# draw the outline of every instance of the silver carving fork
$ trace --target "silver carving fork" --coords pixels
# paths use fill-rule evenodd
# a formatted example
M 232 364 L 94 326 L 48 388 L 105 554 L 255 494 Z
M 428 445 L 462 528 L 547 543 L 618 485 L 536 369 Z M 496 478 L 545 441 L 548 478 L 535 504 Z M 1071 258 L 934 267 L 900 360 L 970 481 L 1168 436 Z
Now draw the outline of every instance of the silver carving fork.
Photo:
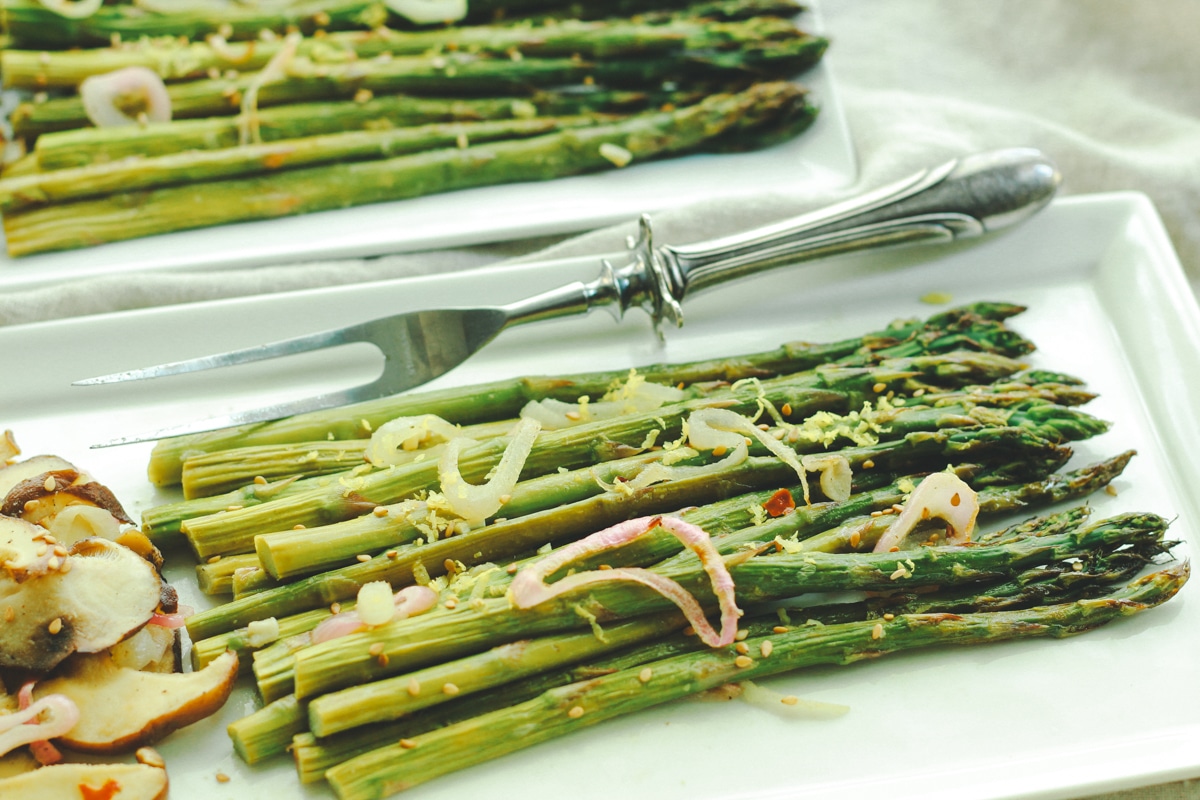
M 860 250 L 911 244 L 946 242 L 983 235 L 1028 219 L 1051 200 L 1061 179 L 1056 168 L 1042 153 L 1027 149 L 1008 149 L 959 158 L 841 203 L 757 229 L 706 242 L 687 245 L 654 245 L 648 217 L 641 217 L 639 237 L 630 240 L 626 264 L 601 259 L 599 276 L 590 282 L 574 282 L 512 304 L 490 307 L 436 309 L 402 313 L 340 328 L 244 349 L 85 379 L 73 385 L 94 385 L 162 377 L 247 363 L 358 342 L 374 344 L 386 358 L 382 373 L 372 382 L 352 388 L 209 419 L 97 445 L 104 446 L 159 439 L 283 417 L 399 393 L 425 383 L 455 368 L 509 326 L 607 308 L 619 322 L 628 308 L 643 307 L 659 331 L 664 320 L 683 325 L 681 301 L 697 292 L 769 269 Z

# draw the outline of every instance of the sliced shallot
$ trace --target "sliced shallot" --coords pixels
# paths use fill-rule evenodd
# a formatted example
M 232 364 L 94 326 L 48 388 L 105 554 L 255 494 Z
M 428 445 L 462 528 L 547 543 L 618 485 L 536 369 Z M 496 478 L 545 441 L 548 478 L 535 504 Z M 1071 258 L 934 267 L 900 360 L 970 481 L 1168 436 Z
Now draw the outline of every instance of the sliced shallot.
M 71 19 L 85 19 L 94 15 L 103 6 L 103 0 L 38 0 L 40 5 L 60 16 Z
M 373 433 L 364 452 L 364 458 L 373 465 L 380 467 L 402 463 L 405 459 L 400 455 L 431 446 L 435 443 L 449 441 L 457 437 L 464 438 L 456 426 L 436 415 L 425 415 L 400 417 L 389 421 L 378 427 Z
M 901 546 L 907 536 L 921 521 L 934 517 L 944 520 L 948 526 L 948 544 L 960 544 L 969 542 L 980 507 L 976 492 L 956 475 L 949 472 L 936 472 L 925 477 L 909 496 L 902 511 L 877 542 L 873 552 L 888 552 Z
M 97 127 L 115 127 L 135 125 L 146 122 L 169 122 L 172 115 L 171 100 L 162 78 L 151 69 L 139 66 L 130 66 L 102 74 L 89 76 L 80 84 L 79 93 L 87 117 Z
M 61 694 L 51 694 L 32 702 L 33 681 L 23 685 L 18 694 L 20 710 L 11 714 L 0 715 L 0 757 L 23 745 L 30 745 L 35 757 L 41 764 L 50 764 L 61 760 L 61 756 L 49 740 L 62 736 L 72 729 L 79 719 L 79 710 L 73 701 Z M 41 718 L 48 711 L 49 719 Z
M 729 644 L 734 640 L 740 615 L 734 594 L 733 580 L 709 536 L 703 529 L 674 517 L 642 517 L 620 523 L 565 546 L 518 572 L 510 586 L 510 599 L 517 608 L 530 608 L 584 586 L 615 581 L 630 581 L 642 584 L 658 592 L 678 606 L 701 640 L 713 648 Z M 710 579 L 721 610 L 721 629 L 719 633 L 710 625 L 698 600 L 677 582 L 642 568 L 618 568 L 574 573 L 551 584 L 545 584 L 546 577 L 576 559 L 631 542 L 656 527 L 661 527 L 673 534 L 697 555 Z
M 442 493 L 451 511 L 471 523 L 481 522 L 493 515 L 503 506 L 518 481 L 521 471 L 540 430 L 540 425 L 535 420 L 521 419 L 513 430 L 510 440 L 500 461 L 491 477 L 484 484 L 474 485 L 467 483 L 460 473 L 458 462 L 461 450 L 471 441 L 456 438 L 447 443 L 440 459 L 438 471 Z

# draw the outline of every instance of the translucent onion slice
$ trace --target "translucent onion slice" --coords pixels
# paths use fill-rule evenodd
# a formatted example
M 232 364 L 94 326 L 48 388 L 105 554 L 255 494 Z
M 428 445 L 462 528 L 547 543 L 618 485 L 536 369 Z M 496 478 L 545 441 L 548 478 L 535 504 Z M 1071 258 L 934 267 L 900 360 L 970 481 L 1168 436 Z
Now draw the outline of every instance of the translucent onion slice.
M 93 16 L 103 6 L 103 0 L 38 0 L 40 5 L 58 15 L 70 19 L 83 19 Z
M 841 502 L 849 498 L 852 488 L 853 473 L 849 462 L 843 455 L 836 453 L 815 455 L 807 455 L 801 458 L 801 463 L 807 472 L 820 472 L 820 487 L 825 496 L 834 501 Z
M 926 476 L 909 496 L 901 512 L 876 544 L 873 552 L 888 552 L 901 546 L 908 535 L 919 523 L 930 518 L 940 518 L 948 524 L 948 543 L 959 544 L 969 542 L 980 507 L 976 493 L 958 476 L 949 472 L 938 472 Z
M 373 433 L 364 452 L 364 457 L 369 463 L 380 467 L 402 463 L 407 460 L 402 454 L 425 448 L 437 443 L 449 441 L 457 437 L 465 439 L 456 426 L 435 415 L 428 415 L 400 417 L 389 421 L 378 427 Z
M 446 445 L 441 457 L 438 470 L 442 493 L 449 508 L 453 513 L 472 523 L 479 523 L 493 515 L 504 505 L 515 486 L 540 429 L 539 423 L 530 419 L 522 419 L 515 427 L 504 453 L 492 476 L 483 485 L 468 484 L 460 473 L 458 462 L 462 448 L 472 443 L 464 437 L 450 440 Z
M 103 74 L 89 76 L 79 85 L 79 94 L 87 117 L 97 127 L 120 127 L 140 124 L 144 121 L 153 122 L 169 122 L 172 115 L 171 100 L 166 87 L 160 76 L 148 67 L 130 66 Z
M 429 586 L 414 585 L 405 587 L 392 596 L 394 610 L 389 621 L 411 617 L 427 612 L 436 604 L 439 595 Z M 367 629 L 368 625 L 359 614 L 357 609 L 353 611 L 348 611 L 336 614 L 321 622 L 312 632 L 312 643 L 318 643 Z
M 20 711 L 0 716 L 0 757 L 23 745 L 30 745 L 35 757 L 42 764 L 54 763 L 62 758 L 48 740 L 62 736 L 71 730 L 79 720 L 79 710 L 75 703 L 64 695 L 50 694 L 33 703 L 32 698 L 33 680 L 23 685 L 18 694 Z M 42 717 L 48 713 L 48 718 Z
M 511 602 L 518 608 L 530 608 L 585 586 L 618 581 L 636 582 L 651 588 L 671 601 L 681 610 L 701 641 L 713 648 L 733 643 L 741 613 L 736 604 L 733 580 L 707 533 L 701 528 L 674 517 L 644 517 L 623 522 L 574 542 L 521 570 L 513 579 L 509 592 Z M 642 568 L 621 568 L 577 572 L 548 585 L 545 578 L 573 560 L 631 542 L 656 527 L 661 527 L 674 535 L 697 555 L 710 580 L 721 610 L 721 629 L 719 633 L 709 623 L 698 600 L 677 582 Z
M 603 400 L 571 403 L 551 398 L 528 402 L 520 413 L 520 417 L 535 419 L 547 430 L 556 430 L 596 420 L 615 418 L 624 414 L 654 410 L 668 403 L 677 402 L 685 397 L 685 393 L 680 389 L 650 382 L 634 375 L 618 389 L 606 395 Z
M 384 5 L 394 13 L 418 25 L 454 22 L 462 19 L 466 16 L 468 9 L 467 0 L 384 0 Z

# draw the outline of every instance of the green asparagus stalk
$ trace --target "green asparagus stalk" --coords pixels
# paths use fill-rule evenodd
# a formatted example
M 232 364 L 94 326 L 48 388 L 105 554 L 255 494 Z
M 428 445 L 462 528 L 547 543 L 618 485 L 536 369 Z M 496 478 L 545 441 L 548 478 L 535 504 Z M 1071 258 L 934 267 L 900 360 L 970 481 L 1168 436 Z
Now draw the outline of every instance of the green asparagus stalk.
M 253 554 L 241 554 L 230 556 L 213 558 L 196 566 L 197 582 L 200 591 L 209 595 L 229 594 L 232 590 L 232 586 L 234 575 L 238 570 L 257 568 L 259 564 L 258 558 Z
M 759 403 L 765 399 L 800 420 L 822 410 L 846 410 L 887 392 L 937 389 L 937 382 L 977 382 L 985 373 L 998 378 L 1018 367 L 1011 359 L 991 354 L 954 353 L 908 359 L 888 359 L 876 368 L 826 368 L 713 393 L 705 399 L 670 404 L 654 410 L 540 433 L 521 471 L 529 478 L 562 468 L 577 468 L 642 450 L 648 437 L 656 436 L 665 441 L 677 438 L 686 415 L 719 402 L 723 407 L 743 413 L 758 413 Z M 181 525 L 198 557 L 248 551 L 256 533 L 333 522 L 362 513 L 365 504 L 382 505 L 397 502 L 417 491 L 438 487 L 438 465 L 427 460 L 328 481 L 328 485 L 207 517 L 188 519 Z M 505 436 L 464 449 L 458 465 L 465 480 L 480 480 L 497 464 L 509 442 Z
M 358 559 L 361 555 L 408 543 L 429 533 L 404 508 L 385 509 L 383 516 L 364 516 L 327 526 L 256 534 L 253 545 L 264 568 L 276 580 L 323 571 Z M 504 518 L 510 519 L 601 494 L 617 480 L 628 480 L 661 456 L 661 452 L 608 462 L 602 472 L 595 472 L 599 467 L 549 475 L 518 483 L 503 510 Z M 1102 433 L 1108 426 L 1071 409 L 1054 406 L 1014 409 L 995 414 L 995 422 L 1029 430 L 1040 438 L 1056 443 L 1085 438 Z M 880 438 L 889 441 L 915 432 L 954 428 L 974 429 L 980 408 L 956 407 L 904 409 L 879 416 Z M 874 448 L 843 451 L 851 465 L 859 468 L 864 463 L 897 465 L 887 448 Z M 793 443 L 800 453 L 820 450 L 820 443 L 802 440 Z M 772 477 L 781 471 L 773 464 Z M 720 480 L 719 471 L 711 476 Z
M 301 781 L 308 783 L 322 779 L 326 770 L 370 750 L 524 701 L 554 687 L 631 668 L 641 669 L 655 661 L 707 649 L 693 636 L 677 634 L 654 643 L 638 647 L 596 661 L 496 686 L 469 698 L 454 699 L 387 723 L 374 725 L 318 739 L 308 730 L 288 740 L 297 727 L 305 726 L 303 711 L 297 707 L 289 727 L 278 727 L 267 714 L 245 723 L 260 733 L 256 741 L 272 743 L 270 749 L 256 752 L 259 760 L 291 747 Z M 780 609 L 746 617 L 739 628 L 754 638 L 789 632 L 792 616 L 799 616 L 807 626 L 816 623 L 827 625 L 882 619 L 886 615 L 1007 611 L 1098 596 L 1111 590 L 1112 584 L 1132 579 L 1146 562 L 1141 556 L 1116 553 L 1102 559 L 1089 559 L 1081 571 L 1068 563 L 1027 571 L 1008 583 L 950 591 L 893 594 L 863 602 Z
M 232 39 L 255 39 L 264 29 L 280 34 L 292 27 L 309 34 L 319 30 L 337 30 L 371 28 L 384 23 L 388 15 L 383 4 L 372 0 L 307 0 L 291 3 L 263 11 L 254 6 L 224 5 L 214 7 L 195 6 L 163 13 L 133 4 L 106 4 L 90 17 L 75 19 L 62 16 L 35 0 L 3 0 L 2 7 L 9 34 L 20 47 L 53 48 L 105 45 L 118 41 L 164 36 L 202 39 L 213 33 Z
M 853 590 L 885 591 L 922 586 L 954 586 L 976 581 L 997 580 L 1037 565 L 1079 556 L 1098 547 L 1113 549 L 1125 545 L 1149 545 L 1160 541 L 1168 523 L 1152 514 L 1126 514 L 1092 524 L 1080 530 L 1056 536 L 1036 537 L 1002 545 L 974 547 L 929 547 L 895 553 L 828 553 L 779 554 L 742 560 L 729 566 L 742 604 L 776 600 L 809 592 Z M 594 585 L 585 598 L 565 595 L 530 609 L 512 609 L 507 599 L 483 600 L 469 608 L 431 614 L 307 647 L 294 653 L 294 687 L 298 699 L 310 698 L 338 688 L 393 675 L 422 664 L 469 653 L 522 636 L 565 631 L 587 624 L 580 610 L 595 619 L 622 619 L 669 608 L 669 600 L 643 587 L 623 584 L 615 586 Z M 709 595 L 707 574 L 693 566 L 659 571 L 701 598 Z M 372 647 L 387 658 L 381 660 L 368 654 Z
M 276 445 L 262 445 L 198 454 L 185 460 L 182 468 L 181 484 L 186 500 L 236 491 L 248 485 L 299 477 L 312 477 L 345 471 L 363 464 L 369 437 L 360 439 L 301 442 Z M 479 423 L 461 428 L 462 435 L 475 440 L 488 439 L 504 435 L 517 423 L 517 419 L 504 419 L 488 423 Z M 423 458 L 436 458 L 439 451 L 434 447 L 412 452 L 413 458 L 420 452 Z
M 507 681 L 513 680 L 573 663 L 626 646 L 665 636 L 684 627 L 685 622 L 681 614 L 652 615 L 608 627 L 600 638 L 591 632 L 573 633 L 514 642 L 471 657 L 435 665 L 404 675 L 327 694 L 313 700 L 308 706 L 309 729 L 317 736 L 325 736 L 363 725 L 388 721 L 439 703 L 448 696 L 468 695 Z
M 572 58 L 499 58 L 460 52 L 315 65 L 310 62 L 293 63 L 285 78 L 263 82 L 255 72 L 168 85 L 173 120 L 235 115 L 242 110 L 242 98 L 255 86 L 258 108 L 303 102 L 353 99 L 365 92 L 376 94 L 408 94 L 434 96 L 527 96 L 539 89 L 577 85 L 640 89 L 669 82 L 683 85 L 755 80 L 778 81 L 792 78 L 818 63 L 828 46 L 827 39 L 802 34 L 791 40 L 773 40 L 737 51 L 703 52 L 647 58 L 590 61 Z M 90 123 L 81 96 L 67 96 L 20 104 L 10 115 L 14 135 L 31 139 L 45 133 L 85 127 Z
M 596 399 L 630 375 L 628 369 L 579 374 L 517 378 L 444 390 L 408 393 L 341 408 L 299 415 L 287 419 L 174 438 L 156 443 L 147 472 L 153 485 L 169 486 L 179 482 L 183 460 L 189 456 L 243 446 L 303 441 L 364 438 L 387 421 L 402 416 L 434 414 L 461 425 L 514 417 L 528 401 L 549 398 L 572 402 L 583 396 Z M 638 365 L 636 372 L 648 382 L 692 387 L 699 384 L 771 377 L 808 370 L 832 362 L 868 364 L 873 358 L 914 356 L 960 348 L 994 352 L 1017 358 L 1032 351 L 1034 345 L 1002 324 L 1025 309 L 1008 303 L 979 303 L 938 313 L 924 320 L 904 319 L 867 334 L 829 343 L 791 342 L 769 351 L 677 364 Z
M 454 122 L 475 122 L 553 116 L 628 114 L 664 107 L 680 107 L 698 102 L 704 95 L 695 91 L 641 91 L 595 89 L 585 92 L 539 92 L 530 97 L 434 98 L 399 95 L 357 98 L 353 101 L 299 103 L 260 109 L 256 115 L 260 140 L 267 142 L 360 130 L 374 130 Z M 90 127 L 47 133 L 39 136 L 34 146 L 35 164 L 43 171 L 79 167 L 137 157 L 144 157 L 190 151 L 237 147 L 241 142 L 244 127 L 241 116 L 177 120 L 140 126 Z
M 538 136 L 585 126 L 616 121 L 609 117 L 540 117 L 481 122 L 438 123 L 407 128 L 348 132 L 211 150 L 193 151 L 117 161 L 0 179 L 0 211 L 8 213 L 55 203 L 65 203 L 117 193 L 260 175 L 274 175 L 286 170 L 330 164 L 378 160 L 429 150 Z
M 271 175 L 112 195 L 106 198 L 40 208 L 4 217 L 10 255 L 20 255 L 237 221 L 263 219 L 515 181 L 533 181 L 616 168 L 606 155 L 615 146 L 635 163 L 704 148 L 705 142 L 756 117 L 766 122 L 805 102 L 804 93 L 789 83 L 760 83 L 737 95 L 714 95 L 695 105 L 673 111 L 638 115 L 618 124 L 595 126 L 516 141 L 432 151 L 366 163 L 330 164 Z
M 819 664 L 843 664 L 919 647 L 991 642 L 1030 637 L 1059 638 L 1091 630 L 1115 619 L 1148 610 L 1172 598 L 1188 579 L 1187 566 L 1176 566 L 1145 577 L 1102 598 L 1023 610 L 970 614 L 897 615 L 894 619 L 823 626 L 746 640 L 750 653 L 770 652 L 770 656 L 739 658 L 732 648 L 685 655 L 652 664 L 646 681 L 645 666 L 550 690 L 534 700 L 421 735 L 356 758 L 327 771 L 328 780 L 341 800 L 376 798 L 598 722 L 732 682 L 751 680 Z
M 870 512 L 884 510 L 905 499 L 904 485 L 915 481 L 907 477 L 875 489 L 864 489 L 839 505 L 825 503 L 797 507 L 784 521 L 762 521 L 757 514 L 770 493 L 750 493 L 683 512 L 682 518 L 712 533 L 717 550 L 727 555 L 737 552 L 745 545 L 772 541 L 779 537 L 797 542 L 798 553 L 810 550 L 837 552 L 870 549 L 891 518 L 870 516 Z M 1034 509 L 1087 496 L 1105 486 L 1121 473 L 1134 453 L 1128 451 L 1113 458 L 1027 484 L 983 487 L 978 494 L 982 515 L 989 516 Z M 613 553 L 602 554 L 575 562 L 578 569 L 598 568 L 603 562 L 613 566 L 646 566 L 678 554 L 681 548 L 674 536 L 661 535 L 661 531 L 653 531 Z M 193 641 L 193 665 L 199 669 L 229 648 L 238 652 L 247 668 L 253 649 L 245 627 Z M 292 637 L 309 631 L 332 613 L 328 606 L 291 616 L 279 610 L 282 637 Z M 1052 530 L 1047 522 L 1039 520 L 1009 529 L 1005 536 L 1066 531 L 1066 524 Z M 353 566 L 338 575 L 356 585 L 371 579 L 395 579 L 386 573 L 365 574 L 368 568 Z M 489 581 L 480 596 L 494 597 L 506 591 L 510 570 L 503 570 L 503 579 Z M 1087 516 L 1078 508 L 1068 515 L 1078 524 Z M 347 596 L 338 606 L 348 610 L 352 602 Z M 1004 540 L 996 537 L 980 540 L 993 545 Z M 754 526 L 753 534 L 735 535 Z M 877 527 L 864 530 L 867 521 Z M 328 577 L 313 582 L 327 583 Z M 258 598 L 268 604 L 276 601 Z
M 656 24 L 634 19 L 576 20 L 551 21 L 536 27 L 521 24 L 465 26 L 418 30 L 379 29 L 337 32 L 301 41 L 294 55 L 317 64 L 341 64 L 348 61 L 457 51 L 514 57 L 603 59 L 640 57 L 688 51 L 719 51 L 802 35 L 793 21 L 777 17 L 760 17 L 738 22 L 717 22 L 689 17 L 678 17 Z M 218 45 L 210 41 L 182 41 L 176 38 L 144 38 L 108 47 L 60 51 L 8 50 L 0 54 L 0 70 L 6 87 L 31 90 L 74 89 L 87 77 L 129 67 L 140 67 L 156 71 L 166 82 L 210 78 L 232 69 L 242 73 L 261 69 L 284 47 L 282 38 Z

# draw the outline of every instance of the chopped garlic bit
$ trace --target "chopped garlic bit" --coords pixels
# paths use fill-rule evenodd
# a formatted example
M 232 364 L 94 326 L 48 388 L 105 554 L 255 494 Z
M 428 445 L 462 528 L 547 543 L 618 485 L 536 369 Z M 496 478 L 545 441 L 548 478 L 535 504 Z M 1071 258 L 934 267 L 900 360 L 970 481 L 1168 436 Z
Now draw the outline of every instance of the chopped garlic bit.
M 392 589 L 386 581 L 373 581 L 365 584 L 360 588 L 357 597 L 356 610 L 363 623 L 372 627 L 382 625 L 390 621 L 395 614 L 395 606 Z
M 627 166 L 633 160 L 633 154 L 627 149 L 613 143 L 606 142 L 600 145 L 599 150 L 599 155 L 619 168 Z
M 251 621 L 247 626 L 247 643 L 253 648 L 260 648 L 278 639 L 280 635 L 280 626 L 277 618 L 271 617 L 261 620 Z

